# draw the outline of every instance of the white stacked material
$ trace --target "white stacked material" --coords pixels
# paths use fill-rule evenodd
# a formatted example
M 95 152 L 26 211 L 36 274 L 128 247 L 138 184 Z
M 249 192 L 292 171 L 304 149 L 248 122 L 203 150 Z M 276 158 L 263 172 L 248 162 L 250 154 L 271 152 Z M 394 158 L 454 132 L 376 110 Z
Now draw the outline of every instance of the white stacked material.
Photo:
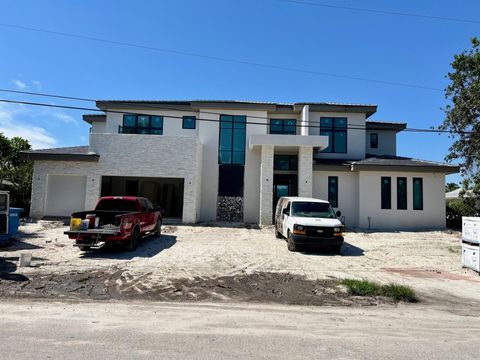
M 462 217 L 462 241 L 474 244 L 480 244 L 480 217 Z
M 478 244 L 474 244 L 462 243 L 462 266 L 466 268 L 467 268 L 480 272 L 480 248 Z
M 480 217 L 462 217 L 462 266 L 476 271 L 480 272 Z

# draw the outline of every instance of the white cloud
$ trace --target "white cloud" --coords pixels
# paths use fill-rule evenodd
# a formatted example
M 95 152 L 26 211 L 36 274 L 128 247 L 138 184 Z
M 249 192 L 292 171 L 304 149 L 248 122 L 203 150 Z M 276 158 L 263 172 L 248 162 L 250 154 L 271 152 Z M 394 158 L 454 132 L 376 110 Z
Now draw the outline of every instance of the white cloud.
M 61 121 L 67 124 L 74 124 L 78 125 L 78 123 L 76 119 L 68 114 L 62 113 L 57 112 L 52 115 Z
M 42 85 L 40 81 L 36 80 L 32 80 L 31 82 L 34 87 L 38 90 L 41 90 L 42 89 Z
M 6 104 L 0 104 L 0 132 L 10 138 L 15 136 L 19 136 L 28 140 L 34 149 L 47 148 L 53 147 L 57 144 L 57 140 L 48 133 L 43 127 L 33 126 L 26 124 L 22 124 L 18 117 L 28 112 L 24 107 L 16 107 Z
M 15 85 L 17 89 L 22 90 L 23 90 L 27 89 L 28 85 L 27 87 L 26 83 L 20 80 L 18 80 L 14 79 L 13 81 L 12 79 L 13 84 Z

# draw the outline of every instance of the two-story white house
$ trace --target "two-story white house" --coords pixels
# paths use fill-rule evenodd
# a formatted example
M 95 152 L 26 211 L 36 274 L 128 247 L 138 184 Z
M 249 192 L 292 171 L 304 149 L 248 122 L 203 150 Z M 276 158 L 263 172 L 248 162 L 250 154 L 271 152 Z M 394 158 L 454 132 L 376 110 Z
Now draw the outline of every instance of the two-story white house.
M 300 196 L 321 198 L 329 201 L 336 210 L 340 210 L 347 226 L 368 229 L 441 229 L 445 227 L 445 175 L 457 172 L 459 167 L 437 162 L 400 157 L 396 153 L 396 134 L 406 128 L 406 124 L 366 120 L 378 109 L 374 105 L 318 103 L 301 103 L 287 104 L 239 101 L 141 101 L 108 100 L 96 102 L 105 115 L 84 115 L 83 119 L 91 125 L 89 146 L 26 151 L 21 156 L 34 161 L 34 170 L 30 213 L 32 217 L 67 216 L 74 211 L 93 208 L 98 198 L 105 195 L 133 195 L 144 196 L 165 209 L 167 218 L 176 218 L 184 223 L 219 221 L 271 224 L 274 205 L 280 196 Z

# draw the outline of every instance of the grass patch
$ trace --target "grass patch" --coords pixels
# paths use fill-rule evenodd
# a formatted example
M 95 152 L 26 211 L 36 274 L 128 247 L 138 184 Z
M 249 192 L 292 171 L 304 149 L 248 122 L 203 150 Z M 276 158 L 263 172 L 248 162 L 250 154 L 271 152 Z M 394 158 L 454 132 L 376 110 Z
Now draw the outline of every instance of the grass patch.
M 391 298 L 397 301 L 412 302 L 417 302 L 418 300 L 413 289 L 407 286 L 394 284 L 382 285 L 372 282 L 364 280 L 345 279 L 340 283 L 347 287 L 348 294 L 355 296 L 382 296 Z
M 461 254 L 462 247 L 459 245 L 455 246 L 452 246 L 448 247 L 448 251 L 455 254 Z

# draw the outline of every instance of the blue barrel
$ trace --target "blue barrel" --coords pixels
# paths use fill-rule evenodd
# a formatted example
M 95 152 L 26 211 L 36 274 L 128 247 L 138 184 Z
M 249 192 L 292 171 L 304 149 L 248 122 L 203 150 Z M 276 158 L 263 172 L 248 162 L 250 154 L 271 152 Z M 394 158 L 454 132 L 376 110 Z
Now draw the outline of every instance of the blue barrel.
M 10 237 L 16 234 L 18 230 L 18 228 L 20 224 L 20 215 L 24 210 L 21 208 L 10 208 L 9 211 L 9 227 L 8 231 L 9 233 L 9 237 Z

